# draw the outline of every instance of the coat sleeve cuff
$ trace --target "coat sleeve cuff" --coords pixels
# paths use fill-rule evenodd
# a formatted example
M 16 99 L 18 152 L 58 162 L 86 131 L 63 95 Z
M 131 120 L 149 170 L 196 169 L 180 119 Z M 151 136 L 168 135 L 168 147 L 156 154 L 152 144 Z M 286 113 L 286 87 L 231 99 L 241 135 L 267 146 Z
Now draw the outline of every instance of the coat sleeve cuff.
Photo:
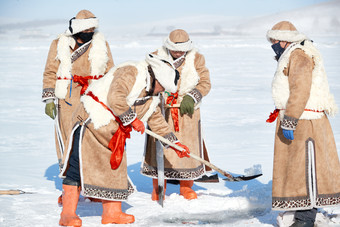
M 45 88 L 44 90 L 43 88 L 42 97 L 42 101 L 45 102 L 47 101 L 45 100 L 51 99 L 55 99 L 55 89 L 53 88 Z
M 121 121 L 123 124 L 123 126 L 129 125 L 130 124 L 136 119 L 137 115 L 137 114 L 133 112 L 131 108 L 129 108 L 129 110 L 118 116 Z
M 286 115 L 284 115 L 284 117 L 282 121 L 281 122 L 281 127 L 282 129 L 291 130 L 295 130 L 298 123 L 298 119 L 294 118 L 295 117 L 290 117 Z
M 201 93 L 198 89 L 194 88 L 193 90 L 187 93 L 187 95 L 188 95 L 193 98 L 193 99 L 195 102 L 196 103 L 200 102 L 202 98 L 203 97 Z
M 163 137 L 173 143 L 175 143 L 179 142 L 179 141 L 173 132 L 169 133 Z M 170 146 L 167 144 L 161 141 L 160 141 L 165 148 L 169 148 Z

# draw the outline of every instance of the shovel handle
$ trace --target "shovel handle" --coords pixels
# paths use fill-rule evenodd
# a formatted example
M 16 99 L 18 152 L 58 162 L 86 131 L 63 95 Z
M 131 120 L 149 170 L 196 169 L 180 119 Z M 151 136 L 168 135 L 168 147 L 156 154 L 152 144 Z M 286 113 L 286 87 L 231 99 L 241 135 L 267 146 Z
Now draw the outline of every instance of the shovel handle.
M 203 159 L 196 155 L 190 153 L 189 156 L 206 165 L 220 173 L 225 176 L 229 178 L 235 178 L 230 174 L 217 167 L 211 163 Z M 182 151 L 186 150 L 185 149 L 181 147 L 161 136 L 147 129 L 145 129 L 145 133 L 161 141 L 178 150 Z
M 0 195 L 14 195 L 23 194 L 23 191 L 19 190 L 0 190 Z

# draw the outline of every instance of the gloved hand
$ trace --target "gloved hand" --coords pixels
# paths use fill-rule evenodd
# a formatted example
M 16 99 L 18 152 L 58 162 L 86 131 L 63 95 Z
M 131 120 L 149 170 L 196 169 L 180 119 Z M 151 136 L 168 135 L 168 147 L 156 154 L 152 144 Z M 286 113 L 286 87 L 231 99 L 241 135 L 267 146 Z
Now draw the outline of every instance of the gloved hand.
M 185 157 L 191 157 L 189 156 L 190 152 L 188 147 L 184 145 L 179 142 L 175 143 L 175 144 L 185 149 L 184 151 L 177 150 L 177 149 L 172 147 L 172 150 L 173 148 L 176 153 L 177 153 L 178 157 L 182 158 Z
M 288 139 L 289 140 L 294 140 L 294 136 L 293 132 L 295 131 L 291 130 L 282 129 L 284 137 Z
M 140 133 L 143 134 L 145 130 L 145 128 L 144 123 L 137 118 L 131 123 L 132 128 L 136 131 L 138 132 L 142 132 Z
M 45 113 L 50 117 L 53 119 L 55 119 L 56 113 L 56 107 L 54 103 L 55 102 L 49 102 L 51 103 L 46 103 L 45 109 Z
M 183 98 L 183 99 L 180 105 L 180 111 L 181 115 L 183 115 L 187 113 L 188 114 L 193 114 L 194 112 L 194 106 L 195 102 L 192 97 L 188 96 L 190 95 L 185 95 Z

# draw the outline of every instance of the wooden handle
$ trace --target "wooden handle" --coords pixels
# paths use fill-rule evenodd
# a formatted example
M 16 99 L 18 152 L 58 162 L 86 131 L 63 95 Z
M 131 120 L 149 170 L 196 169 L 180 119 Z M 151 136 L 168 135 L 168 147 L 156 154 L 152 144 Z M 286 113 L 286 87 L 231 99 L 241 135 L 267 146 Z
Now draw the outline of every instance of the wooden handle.
M 0 195 L 16 195 L 24 193 L 20 190 L 0 190 Z
M 166 104 L 165 107 L 168 108 L 179 108 L 180 106 L 180 104 L 174 104 L 171 106 L 168 104 Z
M 230 174 L 222 170 L 211 163 L 203 159 L 198 156 L 193 154 L 189 154 L 189 156 L 206 165 L 220 173 L 225 176 L 229 178 L 233 178 L 234 177 Z M 185 149 L 181 147 L 159 135 L 147 129 L 145 129 L 145 132 L 149 135 L 161 141 L 178 150 L 182 151 L 186 150 Z

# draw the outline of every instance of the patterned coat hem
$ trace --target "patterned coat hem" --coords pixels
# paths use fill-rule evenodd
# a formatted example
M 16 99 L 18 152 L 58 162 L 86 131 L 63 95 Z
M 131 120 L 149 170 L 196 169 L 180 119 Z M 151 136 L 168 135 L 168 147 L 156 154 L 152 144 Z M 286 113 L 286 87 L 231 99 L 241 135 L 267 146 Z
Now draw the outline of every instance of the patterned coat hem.
M 204 165 L 203 164 L 198 167 L 193 169 L 179 169 L 165 168 L 164 171 L 164 178 L 166 179 L 181 180 L 194 180 L 200 178 L 203 174 L 204 176 L 205 172 Z M 144 163 L 140 171 L 142 175 L 153 178 L 157 178 L 158 174 L 157 169 Z
M 129 181 L 128 183 L 128 188 L 126 189 L 113 189 L 95 186 L 93 185 L 85 184 L 83 185 L 82 194 L 83 195 L 88 197 L 101 199 L 115 201 L 124 201 L 128 199 L 128 196 L 132 194 L 135 190 L 133 186 Z
M 330 195 L 319 195 L 315 200 L 315 204 L 313 205 L 310 198 L 306 196 L 298 197 L 288 197 L 284 198 L 274 197 L 272 199 L 272 209 L 275 210 L 305 210 L 314 208 L 320 208 L 334 206 L 338 206 L 340 203 L 340 193 L 336 193 L 338 194 Z

